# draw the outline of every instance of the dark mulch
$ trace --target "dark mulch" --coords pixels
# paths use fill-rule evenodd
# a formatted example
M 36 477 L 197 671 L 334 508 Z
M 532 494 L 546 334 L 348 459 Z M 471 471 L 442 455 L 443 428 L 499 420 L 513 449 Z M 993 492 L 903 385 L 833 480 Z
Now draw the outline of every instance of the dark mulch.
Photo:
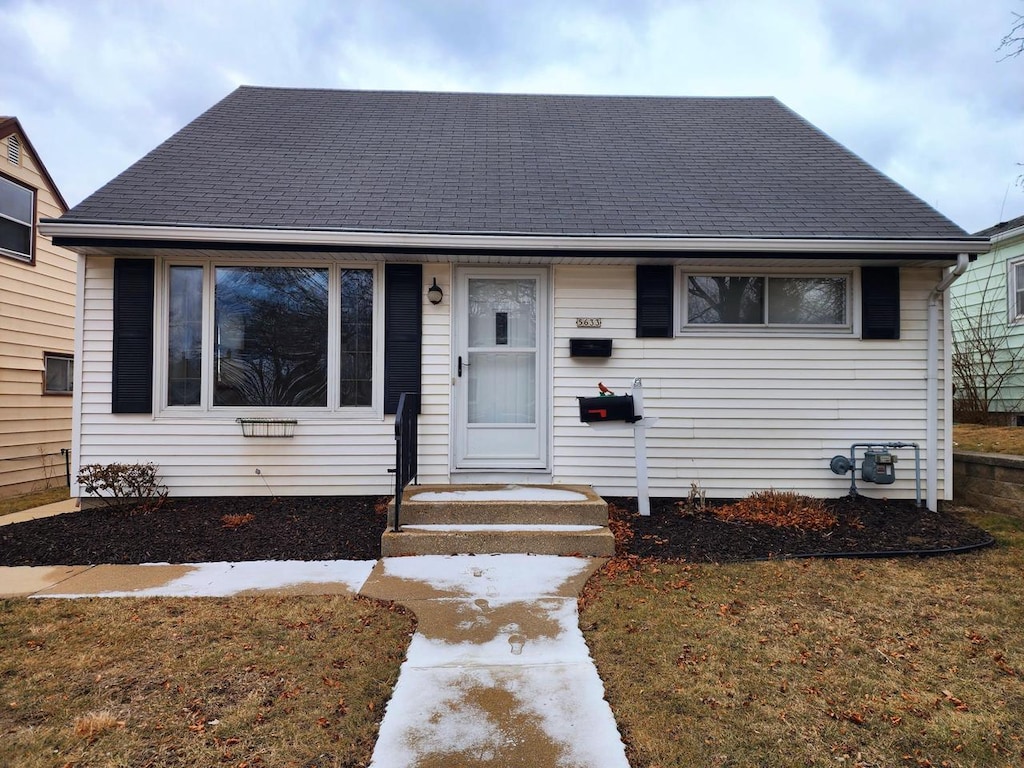
M 957 514 L 919 509 L 914 502 L 844 496 L 826 501 L 826 507 L 837 517 L 838 525 L 826 531 L 805 531 L 794 528 L 744 524 L 720 520 L 710 513 L 686 514 L 686 504 L 672 499 L 652 499 L 650 516 L 638 516 L 635 498 L 609 498 L 612 521 L 625 524 L 626 536 L 619 535 L 620 547 L 627 554 L 666 560 L 683 559 L 693 562 L 722 562 L 815 555 L 930 554 L 990 544 L 993 538 L 985 531 L 969 523 Z
M 127 564 L 151 562 L 179 563 L 269 560 L 371 560 L 380 557 L 380 537 L 386 525 L 386 505 L 389 497 L 341 496 L 329 497 L 217 497 L 169 499 L 157 510 L 132 514 L 124 510 L 101 507 L 0 527 L 0 565 L 34 565 Z M 234 529 L 225 527 L 224 515 L 242 516 L 252 514 L 254 519 Z
M 133 514 L 121 509 L 98 508 L 0 527 L 0 565 L 72 565 L 106 563 L 189 562 L 284 560 L 376 559 L 380 552 L 380 536 L 386 524 L 386 497 L 230 497 L 170 499 L 158 510 Z M 681 558 L 699 562 L 720 562 L 824 553 L 927 552 L 981 544 L 990 540 L 987 533 L 955 515 L 917 510 L 912 502 L 841 498 L 828 502 L 840 521 L 837 527 L 825 533 L 722 522 L 709 514 L 683 515 L 674 499 L 653 499 L 651 517 L 637 516 L 635 499 L 609 498 L 616 529 L 634 534 L 624 549 L 629 554 L 668 560 Z M 252 520 L 234 529 L 225 527 L 224 515 L 251 515 Z

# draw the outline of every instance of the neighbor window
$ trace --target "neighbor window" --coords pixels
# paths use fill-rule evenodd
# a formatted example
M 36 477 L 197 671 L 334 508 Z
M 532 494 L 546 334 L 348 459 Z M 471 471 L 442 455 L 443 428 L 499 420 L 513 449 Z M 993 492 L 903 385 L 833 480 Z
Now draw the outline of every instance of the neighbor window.
M 373 403 L 373 346 L 374 282 L 372 269 L 341 269 L 334 271 L 326 267 L 173 265 L 168 269 L 167 312 L 167 406 L 199 406 L 203 401 L 203 383 L 208 370 L 212 407 L 243 407 L 326 408 L 332 386 L 336 387 L 335 407 L 370 407 Z M 328 362 L 328 349 L 337 348 L 340 362 L 333 366 Z M 208 271 L 212 301 L 205 300 L 204 283 Z M 207 331 L 211 349 L 204 358 L 203 331 Z M 204 319 L 204 306 L 212 306 L 212 318 Z
M 74 366 L 73 357 L 65 354 L 53 353 L 44 353 L 44 394 L 71 394 L 73 390 Z
M 848 300 L 849 280 L 847 275 L 803 276 L 726 275 L 687 275 L 684 280 L 685 287 L 683 325 L 699 326 L 838 327 L 848 326 Z
M 1020 322 L 1024 317 L 1024 261 L 1011 264 L 1010 288 L 1011 294 L 1009 298 L 1009 306 L 1012 308 L 1011 313 L 1011 322 Z
M 12 257 L 26 261 L 31 261 L 33 256 L 32 242 L 33 238 L 34 191 L 6 178 L 0 177 L 0 253 Z

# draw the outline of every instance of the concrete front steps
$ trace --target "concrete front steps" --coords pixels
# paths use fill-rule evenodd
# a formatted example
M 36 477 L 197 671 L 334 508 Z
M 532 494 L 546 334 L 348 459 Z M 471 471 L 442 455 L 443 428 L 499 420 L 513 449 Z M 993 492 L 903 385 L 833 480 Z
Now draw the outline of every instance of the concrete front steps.
M 517 553 L 557 555 L 608 556 L 614 555 L 614 538 L 608 528 L 607 503 L 588 486 L 520 485 L 447 485 L 443 486 L 409 486 L 402 495 L 400 533 L 393 530 L 395 507 L 394 501 L 389 505 L 388 528 L 382 536 L 382 556 Z

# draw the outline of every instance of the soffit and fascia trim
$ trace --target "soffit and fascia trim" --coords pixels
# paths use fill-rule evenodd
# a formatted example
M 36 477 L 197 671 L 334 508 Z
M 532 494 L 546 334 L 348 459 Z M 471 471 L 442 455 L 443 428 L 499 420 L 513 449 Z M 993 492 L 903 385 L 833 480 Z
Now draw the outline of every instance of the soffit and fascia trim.
M 417 233 L 276 229 L 80 223 L 49 219 L 40 223 L 40 231 L 47 236 L 77 241 L 96 240 L 150 241 L 269 246 L 301 246 L 378 248 L 383 249 L 401 248 L 546 251 L 611 251 L 678 252 L 683 251 L 839 254 L 895 253 L 906 254 L 932 254 L 985 253 L 991 244 L 987 238 L 940 239 L 794 238 L 648 236 Z

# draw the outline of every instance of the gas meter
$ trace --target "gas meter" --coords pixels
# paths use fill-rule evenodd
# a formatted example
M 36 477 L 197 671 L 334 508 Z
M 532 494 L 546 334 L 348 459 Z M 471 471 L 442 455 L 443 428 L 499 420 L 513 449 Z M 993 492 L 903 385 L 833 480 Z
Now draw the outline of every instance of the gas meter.
M 887 450 L 882 448 L 869 448 L 865 452 L 861 467 L 861 474 L 864 481 L 880 484 L 891 484 L 895 481 L 894 468 L 896 457 Z

